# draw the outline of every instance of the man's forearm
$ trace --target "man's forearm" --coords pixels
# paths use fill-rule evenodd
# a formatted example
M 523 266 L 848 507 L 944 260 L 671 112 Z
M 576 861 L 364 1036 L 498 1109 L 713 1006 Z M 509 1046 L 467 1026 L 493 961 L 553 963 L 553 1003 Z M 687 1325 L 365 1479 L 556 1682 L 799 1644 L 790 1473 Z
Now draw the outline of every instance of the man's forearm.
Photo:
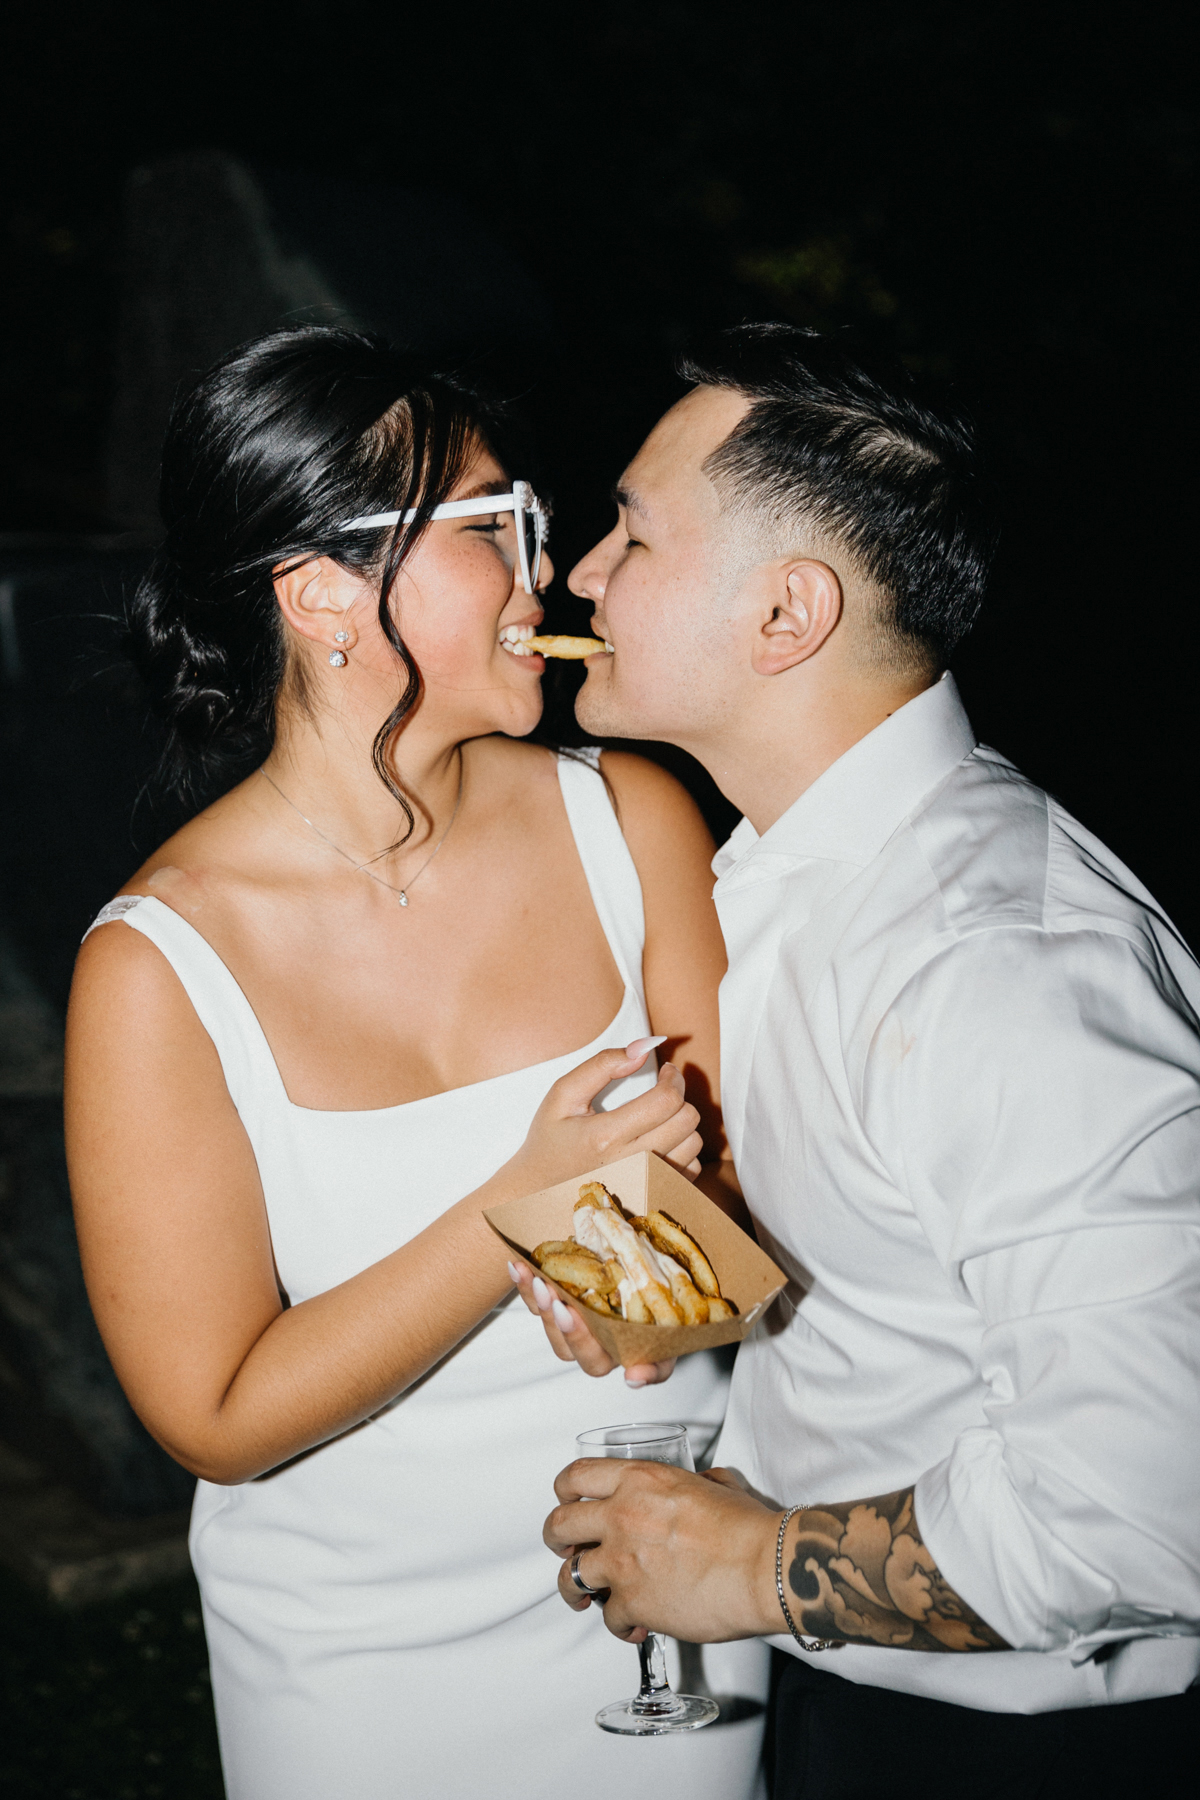
M 803 1509 L 790 1521 L 784 1545 L 783 1575 L 789 1607 L 800 1631 L 817 1638 L 934 1652 L 981 1652 L 1011 1648 L 946 1582 L 922 1538 L 914 1512 L 912 1488 L 869 1500 Z

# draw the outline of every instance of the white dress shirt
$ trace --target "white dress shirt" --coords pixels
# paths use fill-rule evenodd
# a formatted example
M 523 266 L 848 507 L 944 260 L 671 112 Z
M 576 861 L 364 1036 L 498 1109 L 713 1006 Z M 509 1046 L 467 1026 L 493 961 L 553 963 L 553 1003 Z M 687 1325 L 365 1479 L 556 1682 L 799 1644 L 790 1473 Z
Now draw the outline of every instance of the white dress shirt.
M 1150 896 L 1108 850 L 994 751 L 978 746 L 952 680 L 945 676 L 843 755 L 761 838 L 745 820 L 715 859 L 715 898 L 731 961 L 721 992 L 722 1076 L 729 1139 L 760 1238 L 791 1278 L 784 1296 L 739 1352 L 720 1457 L 776 1504 L 846 1502 L 916 1486 L 917 1521 L 943 1575 L 1014 1651 L 937 1654 L 856 1644 L 815 1657 L 815 1666 L 856 1681 L 997 1711 L 1033 1712 L 1180 1692 L 1200 1673 L 1200 968 Z

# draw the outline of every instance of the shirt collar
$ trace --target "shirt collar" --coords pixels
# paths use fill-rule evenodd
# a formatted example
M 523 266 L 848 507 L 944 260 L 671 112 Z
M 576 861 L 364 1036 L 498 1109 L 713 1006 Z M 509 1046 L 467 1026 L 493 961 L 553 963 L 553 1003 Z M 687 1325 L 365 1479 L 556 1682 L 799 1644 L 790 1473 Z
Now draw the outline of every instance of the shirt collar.
M 833 763 L 761 837 L 744 818 L 713 859 L 712 869 L 722 883 L 736 871 L 757 880 L 783 872 L 805 858 L 868 864 L 920 802 L 978 743 L 950 672 L 892 714 Z

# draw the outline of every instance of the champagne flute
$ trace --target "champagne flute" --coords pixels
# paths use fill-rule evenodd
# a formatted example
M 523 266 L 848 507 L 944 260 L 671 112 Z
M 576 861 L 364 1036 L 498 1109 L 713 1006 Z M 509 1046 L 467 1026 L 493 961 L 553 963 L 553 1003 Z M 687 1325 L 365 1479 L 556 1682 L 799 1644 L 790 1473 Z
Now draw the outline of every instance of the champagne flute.
M 658 1735 L 701 1728 L 717 1719 L 721 1708 L 709 1697 L 676 1694 L 671 1688 L 666 1674 L 665 1637 L 651 1632 L 638 1647 L 641 1675 L 639 1693 L 633 1698 L 606 1706 L 595 1716 L 599 1728 L 622 1735 Z M 618 1458 L 665 1463 L 691 1471 L 694 1467 L 686 1425 L 646 1423 L 615 1426 L 584 1432 L 576 1440 L 581 1456 Z

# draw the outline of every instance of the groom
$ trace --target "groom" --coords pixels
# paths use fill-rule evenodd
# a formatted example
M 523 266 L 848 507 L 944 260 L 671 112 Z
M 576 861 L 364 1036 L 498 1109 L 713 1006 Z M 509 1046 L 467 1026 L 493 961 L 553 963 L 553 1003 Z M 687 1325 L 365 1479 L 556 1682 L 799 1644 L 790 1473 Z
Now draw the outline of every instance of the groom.
M 594 735 L 666 740 L 692 752 L 746 816 L 713 864 L 730 969 L 722 988 L 723 1102 L 733 1156 L 760 1239 L 790 1277 L 782 1303 L 740 1349 L 720 1455 L 741 1482 L 644 1464 L 574 1463 L 560 1476 L 545 1539 L 565 1559 L 559 1589 L 578 1608 L 599 1590 L 610 1630 L 625 1637 L 649 1627 L 700 1642 L 763 1634 L 791 1655 L 775 1698 L 777 1796 L 1122 1794 L 1168 1768 L 1200 1721 L 1200 1572 L 1200 970 L 1151 897 L 1109 852 L 997 753 L 978 745 L 945 663 L 977 614 L 991 552 L 973 436 L 965 420 L 919 396 L 902 372 L 858 361 L 842 341 L 781 326 L 746 326 L 684 365 L 693 390 L 660 421 L 617 487 L 618 523 L 571 576 L 615 654 L 590 660 L 578 716 Z M 598 1374 L 610 1366 L 581 1321 L 561 1308 L 556 1346 Z M 1037 619 L 1014 622 L 1036 655 Z

